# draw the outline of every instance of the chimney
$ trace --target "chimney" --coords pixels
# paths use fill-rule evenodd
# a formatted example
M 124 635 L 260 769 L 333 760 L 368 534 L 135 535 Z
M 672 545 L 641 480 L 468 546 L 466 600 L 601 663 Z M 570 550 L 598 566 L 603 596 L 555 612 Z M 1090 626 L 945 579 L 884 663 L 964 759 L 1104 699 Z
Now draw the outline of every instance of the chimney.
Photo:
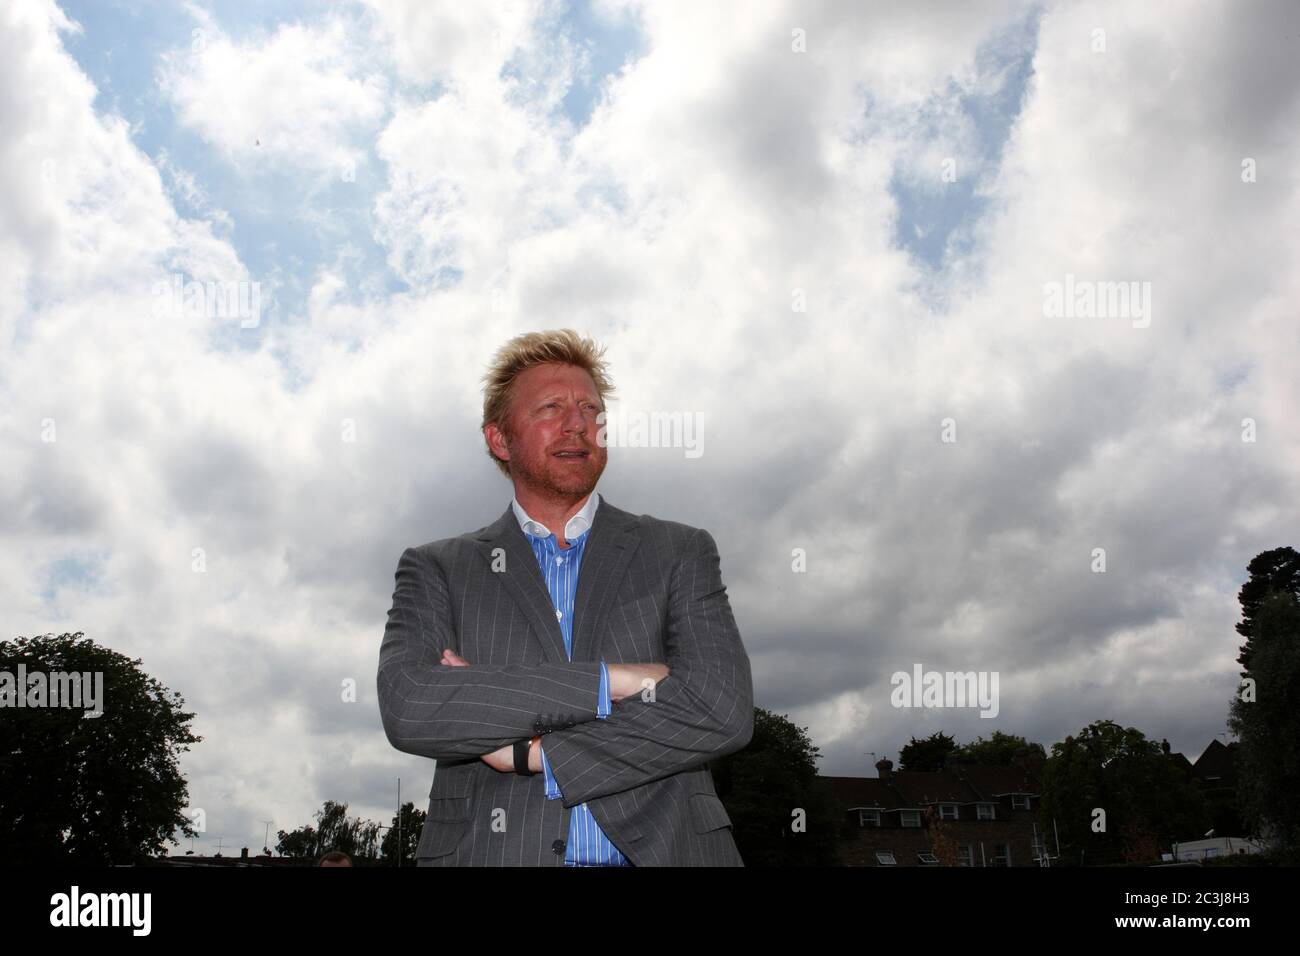
M 243 847 L 241 850 L 241 859 L 247 860 L 249 855 L 249 851 L 247 847 Z
M 890 780 L 893 764 L 888 758 L 883 758 L 874 765 L 878 773 L 878 777 L 882 780 Z
M 1170 745 L 1167 739 L 1162 739 L 1161 744 L 1161 748 L 1164 755 L 1166 756 L 1170 755 L 1171 750 Z

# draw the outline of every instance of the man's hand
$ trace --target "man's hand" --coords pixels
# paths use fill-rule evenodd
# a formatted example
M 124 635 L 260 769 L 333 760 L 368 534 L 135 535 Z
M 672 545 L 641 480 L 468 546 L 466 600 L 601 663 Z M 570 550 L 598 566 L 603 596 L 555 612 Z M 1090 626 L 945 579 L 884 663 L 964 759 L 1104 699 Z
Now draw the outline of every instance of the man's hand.
M 490 753 L 481 755 L 480 759 L 499 772 L 515 772 L 513 752 L 513 743 Z M 532 740 L 529 745 L 528 768 L 536 773 L 543 770 L 541 760 L 539 740 Z M 446 666 L 468 666 L 469 662 L 448 648 L 444 650 L 440 664 Z
M 516 772 L 514 764 L 513 751 L 513 743 L 488 754 L 481 755 L 481 759 L 494 769 L 500 772 Z M 543 769 L 540 752 L 540 737 L 530 740 L 528 755 L 528 769 L 539 774 Z
M 609 676 L 611 701 L 619 701 L 641 693 L 643 689 L 655 685 L 669 675 L 670 671 L 667 665 L 655 663 L 639 664 L 613 664 L 607 665 Z

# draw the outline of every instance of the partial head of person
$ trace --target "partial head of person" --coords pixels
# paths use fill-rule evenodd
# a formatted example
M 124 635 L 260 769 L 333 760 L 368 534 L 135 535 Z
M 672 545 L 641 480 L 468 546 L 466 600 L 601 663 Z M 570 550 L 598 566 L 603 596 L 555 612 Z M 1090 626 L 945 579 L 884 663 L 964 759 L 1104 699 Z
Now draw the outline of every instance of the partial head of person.
M 321 856 L 317 865 L 320 867 L 326 867 L 341 866 L 350 867 L 353 865 L 349 856 L 345 853 L 341 851 L 330 851 Z
M 556 502 L 580 502 L 593 491 L 607 463 L 607 450 L 603 439 L 605 399 L 614 391 L 602 357 L 604 349 L 568 328 L 520 335 L 499 348 L 484 378 L 485 390 L 482 428 L 489 456 L 512 482 L 521 501 L 532 498 Z

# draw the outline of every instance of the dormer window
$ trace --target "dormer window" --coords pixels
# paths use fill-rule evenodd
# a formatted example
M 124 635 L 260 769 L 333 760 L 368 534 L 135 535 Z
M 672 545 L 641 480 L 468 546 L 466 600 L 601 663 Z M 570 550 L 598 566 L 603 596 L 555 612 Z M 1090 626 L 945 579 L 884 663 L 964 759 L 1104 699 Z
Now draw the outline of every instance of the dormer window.
M 941 820 L 957 820 L 959 816 L 958 804 L 940 804 L 940 816 Z
M 872 826 L 877 827 L 881 826 L 880 813 L 879 809 L 859 809 L 859 823 L 860 827 L 865 827 Z
M 977 820 L 995 820 L 995 805 L 991 803 L 979 803 L 977 806 Z
M 903 827 L 921 827 L 921 815 L 919 810 L 900 810 L 900 825 Z

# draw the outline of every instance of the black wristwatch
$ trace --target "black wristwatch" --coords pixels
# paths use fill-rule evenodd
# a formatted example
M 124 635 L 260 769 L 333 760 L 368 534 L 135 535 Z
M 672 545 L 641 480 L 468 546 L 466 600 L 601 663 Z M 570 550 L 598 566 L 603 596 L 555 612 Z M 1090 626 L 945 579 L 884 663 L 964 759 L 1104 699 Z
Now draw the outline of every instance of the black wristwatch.
M 528 764 L 529 752 L 532 740 L 537 738 L 530 738 L 530 739 L 516 741 L 513 746 L 513 752 L 515 772 L 521 775 L 526 776 L 536 775 L 536 772 L 530 770 Z

